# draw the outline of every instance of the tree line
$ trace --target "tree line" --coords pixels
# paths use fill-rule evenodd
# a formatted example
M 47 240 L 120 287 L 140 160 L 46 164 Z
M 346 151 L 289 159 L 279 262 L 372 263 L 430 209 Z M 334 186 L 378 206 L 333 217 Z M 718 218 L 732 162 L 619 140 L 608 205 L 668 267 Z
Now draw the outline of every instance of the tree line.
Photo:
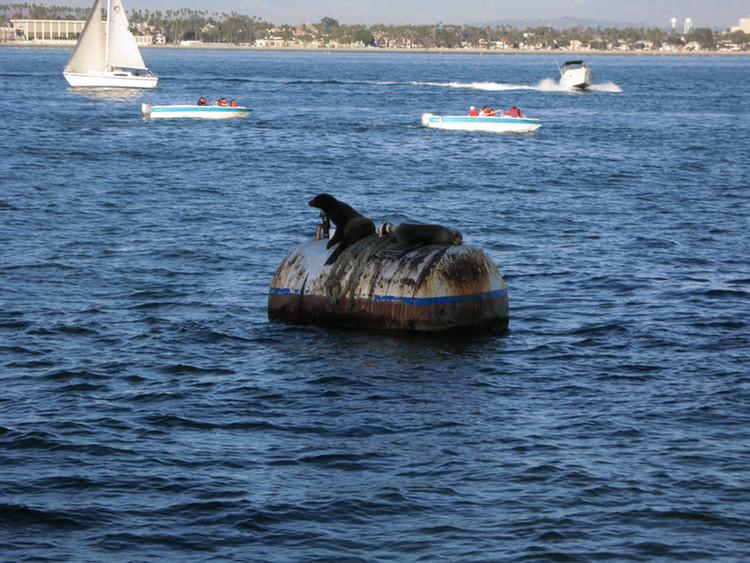
M 491 26 L 435 25 L 345 25 L 330 17 L 324 17 L 318 24 L 306 24 L 295 27 L 287 25 L 278 26 L 253 16 L 207 10 L 180 9 L 163 11 L 129 10 L 128 17 L 135 33 L 163 34 L 167 43 L 178 43 L 185 40 L 195 40 L 210 43 L 252 44 L 259 40 L 272 38 L 284 41 L 353 44 L 382 47 L 409 46 L 427 48 L 495 47 L 518 48 L 522 46 L 543 49 L 567 48 L 578 44 L 604 50 L 614 46 L 637 49 L 646 46 L 657 49 L 663 45 L 682 46 L 689 43 L 699 44 L 702 49 L 714 49 L 720 41 L 730 41 L 744 50 L 749 49 L 750 36 L 742 32 L 715 32 L 708 28 L 698 28 L 685 35 L 658 28 L 609 28 L 576 26 L 568 29 L 557 29 L 545 26 L 529 27 L 522 29 L 504 25 Z M 85 19 L 90 9 L 20 3 L 0 5 L 0 15 L 4 20 L 17 19 Z

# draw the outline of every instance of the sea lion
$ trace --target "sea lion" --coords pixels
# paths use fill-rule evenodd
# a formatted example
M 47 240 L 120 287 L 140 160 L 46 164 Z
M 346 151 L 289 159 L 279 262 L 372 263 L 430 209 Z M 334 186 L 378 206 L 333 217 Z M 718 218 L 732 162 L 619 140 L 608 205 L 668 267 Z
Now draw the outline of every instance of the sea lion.
M 375 233 L 375 227 L 373 221 L 358 213 L 351 207 L 328 194 L 320 194 L 309 201 L 309 206 L 321 209 L 324 215 L 333 222 L 336 227 L 334 235 L 328 242 L 326 247 L 330 248 L 336 244 L 340 243 L 326 261 L 326 265 L 333 263 L 345 248 L 365 237 Z
M 461 232 L 439 225 L 429 225 L 409 223 L 400 223 L 397 227 L 390 226 L 390 230 L 394 235 L 398 243 L 405 246 L 440 245 L 461 245 L 463 241 Z

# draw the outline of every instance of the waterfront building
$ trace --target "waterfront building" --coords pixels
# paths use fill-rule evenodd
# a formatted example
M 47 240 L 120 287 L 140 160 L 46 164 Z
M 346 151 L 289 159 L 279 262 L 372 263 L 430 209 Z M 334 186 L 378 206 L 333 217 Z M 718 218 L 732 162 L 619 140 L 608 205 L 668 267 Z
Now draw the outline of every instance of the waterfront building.
M 33 19 L 10 19 L 11 27 L 6 40 L 10 40 L 48 44 L 60 44 L 75 43 L 80 35 L 85 24 L 85 20 L 55 20 Z M 136 43 L 139 47 L 154 44 L 154 38 L 150 35 L 134 35 Z
M 741 18 L 739 21 L 739 25 L 731 28 L 729 32 L 741 31 L 745 33 L 750 34 L 750 16 L 747 18 Z
M 11 25 L 18 39 L 26 41 L 45 40 L 56 40 L 77 39 L 82 31 L 85 24 L 85 20 L 49 20 L 27 19 L 11 19 Z

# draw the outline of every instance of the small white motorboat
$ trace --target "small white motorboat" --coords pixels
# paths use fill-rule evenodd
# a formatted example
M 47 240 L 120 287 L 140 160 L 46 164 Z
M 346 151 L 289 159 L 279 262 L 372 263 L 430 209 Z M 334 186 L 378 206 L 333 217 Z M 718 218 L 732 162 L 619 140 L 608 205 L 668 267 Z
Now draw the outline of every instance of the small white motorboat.
M 567 90 L 578 89 L 584 90 L 590 86 L 592 81 L 592 70 L 585 65 L 583 60 L 572 60 L 564 63 L 562 68 L 558 67 L 561 73 L 561 77 L 559 83 L 561 87 Z
M 429 128 L 453 130 L 497 132 L 532 132 L 539 128 L 543 123 L 542 119 L 521 116 L 517 117 L 506 115 L 485 116 L 455 115 L 440 116 L 429 113 L 422 113 L 422 125 Z
M 179 118 L 214 119 L 224 119 L 244 117 L 251 111 L 251 108 L 242 106 L 216 105 L 153 105 L 149 103 L 142 103 L 141 110 L 144 117 L 152 119 Z

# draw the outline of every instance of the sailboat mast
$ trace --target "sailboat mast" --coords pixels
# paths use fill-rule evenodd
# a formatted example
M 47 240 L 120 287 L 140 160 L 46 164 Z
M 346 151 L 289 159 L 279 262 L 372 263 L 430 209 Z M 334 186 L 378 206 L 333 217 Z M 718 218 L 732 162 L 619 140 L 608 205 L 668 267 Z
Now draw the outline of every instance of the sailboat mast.
M 105 68 L 106 72 L 111 70 L 109 62 L 109 46 L 111 34 L 110 33 L 111 9 L 110 4 L 110 0 L 107 0 L 107 14 L 106 27 L 105 54 Z

